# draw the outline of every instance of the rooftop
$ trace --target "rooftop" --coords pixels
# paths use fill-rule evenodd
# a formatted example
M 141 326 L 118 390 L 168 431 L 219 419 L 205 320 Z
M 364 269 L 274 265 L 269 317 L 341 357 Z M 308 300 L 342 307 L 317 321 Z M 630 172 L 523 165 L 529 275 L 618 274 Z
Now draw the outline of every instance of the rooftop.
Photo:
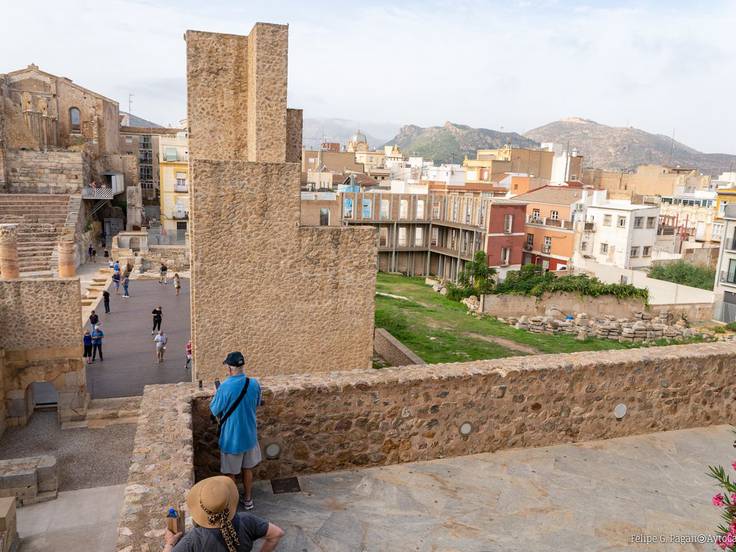
M 545 186 L 529 192 L 515 196 L 515 200 L 533 203 L 541 203 L 561 205 L 571 205 L 581 199 L 583 195 L 583 190 L 579 188 L 570 188 L 562 186 Z
M 632 546 L 632 537 L 647 535 L 712 535 L 719 518 L 717 509 L 710 505 L 710 496 L 715 493 L 714 483 L 705 473 L 707 464 L 731 464 L 733 434 L 727 425 L 539 448 L 511 450 L 447 459 L 299 477 L 302 493 L 273 495 L 269 482 L 257 482 L 254 495 L 257 513 L 284 528 L 287 534 L 278 550 L 289 552 L 308 550 L 385 550 L 424 550 L 503 551 L 618 550 Z M 646 550 L 691 550 L 673 545 L 649 544 Z

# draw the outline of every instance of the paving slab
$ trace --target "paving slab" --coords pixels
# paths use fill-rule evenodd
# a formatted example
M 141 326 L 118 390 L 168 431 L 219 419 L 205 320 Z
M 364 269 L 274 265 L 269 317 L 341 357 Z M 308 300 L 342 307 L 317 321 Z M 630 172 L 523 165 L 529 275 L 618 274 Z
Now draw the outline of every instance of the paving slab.
M 122 503 L 125 485 L 114 485 L 58 493 L 58 499 L 21 508 L 17 510 L 18 528 L 22 552 L 103 552 L 115 550 L 117 521 Z
M 392 550 L 430 552 L 550 551 L 713 550 L 712 544 L 680 544 L 672 540 L 689 535 L 712 535 L 719 518 L 719 510 L 711 505 L 710 498 L 717 490 L 706 472 L 708 463 L 729 466 L 736 458 L 734 435 L 730 426 L 710 427 L 550 447 L 512 450 L 455 458 L 300 477 L 302 493 L 273 495 L 269 482 L 257 482 L 254 494 L 256 513 L 281 526 L 287 532 L 278 552 L 377 551 Z M 645 544 L 635 541 L 643 536 L 661 536 L 667 541 Z

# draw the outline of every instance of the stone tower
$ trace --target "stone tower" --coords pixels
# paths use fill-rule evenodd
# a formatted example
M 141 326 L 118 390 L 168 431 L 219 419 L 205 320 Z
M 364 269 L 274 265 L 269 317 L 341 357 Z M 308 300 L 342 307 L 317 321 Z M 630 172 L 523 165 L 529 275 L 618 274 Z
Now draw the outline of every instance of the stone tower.
M 247 36 L 190 31 L 186 32 L 190 172 L 191 176 L 192 330 L 195 371 L 192 378 L 210 381 L 223 374 L 222 362 L 229 351 L 242 350 L 249 373 L 256 375 L 282 374 L 370 368 L 372 356 L 376 255 L 375 229 L 368 227 L 300 227 L 300 166 L 302 111 L 287 109 L 287 72 L 288 26 L 258 23 Z

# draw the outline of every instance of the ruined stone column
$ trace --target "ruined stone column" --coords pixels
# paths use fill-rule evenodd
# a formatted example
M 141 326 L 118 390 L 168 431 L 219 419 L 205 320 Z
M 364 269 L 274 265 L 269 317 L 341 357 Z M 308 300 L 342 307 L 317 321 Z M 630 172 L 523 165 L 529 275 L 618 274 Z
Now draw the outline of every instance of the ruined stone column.
M 64 278 L 70 278 L 76 276 L 75 248 L 75 244 L 73 240 L 66 239 L 59 241 L 58 252 L 58 261 L 59 277 Z
M 17 224 L 0 224 L 0 278 L 6 280 L 20 278 L 18 259 L 17 238 Z

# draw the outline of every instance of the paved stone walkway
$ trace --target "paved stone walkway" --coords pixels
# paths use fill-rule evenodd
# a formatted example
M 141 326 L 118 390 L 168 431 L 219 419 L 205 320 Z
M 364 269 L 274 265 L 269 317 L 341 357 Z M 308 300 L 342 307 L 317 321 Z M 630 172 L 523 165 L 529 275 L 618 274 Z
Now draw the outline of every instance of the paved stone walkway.
M 122 504 L 125 485 L 116 485 L 65 492 L 60 492 L 56 500 L 17 509 L 18 530 L 21 541 L 21 552 L 111 552 L 115 550 L 117 520 Z
M 97 309 L 105 336 L 103 343 L 104 362 L 97 361 L 87 366 L 87 383 L 92 398 L 104 398 L 141 395 L 146 384 L 173 383 L 190 380 L 192 374 L 185 369 L 185 346 L 190 336 L 190 318 L 189 279 L 182 279 L 182 288 L 179 296 L 175 295 L 173 284 L 162 285 L 156 280 L 141 280 L 130 281 L 130 298 L 124 299 L 111 289 L 111 314 L 105 314 L 102 305 Z M 155 347 L 151 336 L 152 322 L 151 310 L 161 304 L 163 311 L 162 328 L 169 337 L 164 363 L 158 364 L 155 360 Z
M 711 505 L 710 498 L 716 491 L 713 481 L 705 475 L 707 465 L 719 463 L 728 469 L 736 457 L 730 426 L 668 432 L 553 447 L 511 450 L 449 459 L 300 477 L 303 493 L 273 495 L 269 482 L 258 482 L 254 491 L 255 513 L 280 525 L 287 532 L 278 552 L 407 551 L 478 552 L 581 551 L 681 551 L 714 550 L 713 545 L 671 543 L 671 536 L 711 534 L 719 520 L 719 510 Z M 665 543 L 642 544 L 631 541 L 641 535 L 664 537 Z

